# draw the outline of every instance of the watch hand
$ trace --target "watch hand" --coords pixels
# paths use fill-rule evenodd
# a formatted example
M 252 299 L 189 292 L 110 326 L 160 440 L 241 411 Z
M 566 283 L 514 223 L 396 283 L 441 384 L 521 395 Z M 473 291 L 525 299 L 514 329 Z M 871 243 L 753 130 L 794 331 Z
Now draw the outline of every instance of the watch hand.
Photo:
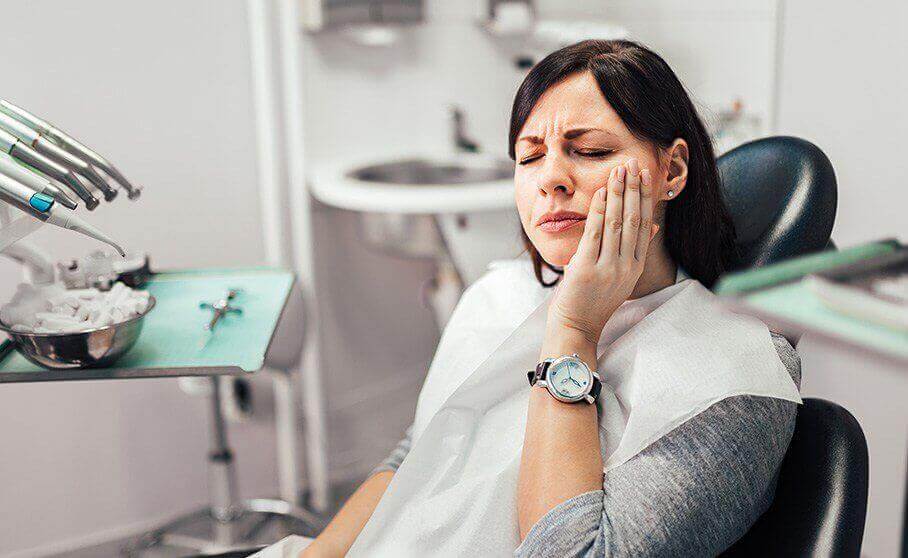
M 571 377 L 571 381 L 576 384 L 579 388 L 580 386 L 580 385 L 577 381 L 572 378 Z

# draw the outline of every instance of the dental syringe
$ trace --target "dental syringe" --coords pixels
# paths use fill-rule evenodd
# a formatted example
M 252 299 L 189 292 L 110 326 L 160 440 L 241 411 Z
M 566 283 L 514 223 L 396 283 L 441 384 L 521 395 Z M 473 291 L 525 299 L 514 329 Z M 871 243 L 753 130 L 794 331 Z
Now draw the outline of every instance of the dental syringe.
M 33 217 L 42 221 L 59 227 L 77 232 L 105 243 L 116 249 L 119 254 L 125 257 L 125 251 L 115 242 L 105 234 L 91 225 L 83 221 L 67 208 L 56 205 L 56 200 L 50 195 L 36 191 L 4 174 L 0 174 L 0 201 L 6 202 Z
M 116 167 L 98 153 L 48 122 L 6 100 L 0 99 L 0 112 L 11 117 L 49 139 L 73 155 L 95 165 L 125 189 L 130 199 L 137 199 L 141 193 L 141 188 L 132 185 Z

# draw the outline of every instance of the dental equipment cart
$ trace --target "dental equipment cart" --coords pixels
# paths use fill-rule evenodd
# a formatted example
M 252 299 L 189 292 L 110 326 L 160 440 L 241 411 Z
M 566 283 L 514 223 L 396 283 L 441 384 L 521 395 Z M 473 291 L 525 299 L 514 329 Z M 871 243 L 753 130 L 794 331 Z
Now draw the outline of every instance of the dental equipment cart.
M 15 351 L 5 351 L 0 343 L 0 383 L 181 377 L 208 377 L 211 383 L 211 417 L 208 465 L 210 506 L 182 516 L 152 531 L 136 537 L 122 549 L 124 555 L 135 556 L 152 547 L 163 544 L 205 553 L 226 551 L 238 547 L 248 547 L 252 539 L 271 521 L 277 521 L 296 534 L 307 535 L 318 532 L 325 524 L 321 518 L 296 506 L 293 501 L 270 499 L 238 500 L 236 475 L 222 410 L 219 377 L 256 372 L 263 367 L 278 323 L 288 302 L 296 279 L 291 272 L 269 268 L 230 270 L 190 270 L 154 274 L 143 287 L 157 299 L 157 308 L 147 315 L 143 331 L 134 347 L 110 368 L 65 370 L 46 370 L 31 364 Z M 212 321 L 212 311 L 200 307 L 201 303 L 219 301 L 229 290 L 236 293 L 229 303 L 241 309 L 241 313 L 231 314 L 219 320 L 213 330 L 203 327 Z

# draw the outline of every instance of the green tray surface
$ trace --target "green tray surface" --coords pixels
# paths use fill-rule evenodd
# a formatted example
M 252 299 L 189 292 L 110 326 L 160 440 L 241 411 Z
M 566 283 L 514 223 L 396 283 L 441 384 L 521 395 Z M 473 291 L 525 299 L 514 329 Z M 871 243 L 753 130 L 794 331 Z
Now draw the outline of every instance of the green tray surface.
M 908 335 L 903 331 L 864 321 L 838 312 L 824 305 L 801 280 L 808 274 L 823 271 L 873 258 L 900 249 L 900 244 L 896 240 L 887 239 L 836 251 L 826 251 L 795 258 L 753 270 L 729 274 L 720 281 L 715 290 L 718 295 L 737 299 L 757 313 L 770 317 L 776 317 L 807 330 L 813 330 L 876 351 L 902 359 L 908 359 Z
M 855 344 L 908 360 L 908 333 L 845 315 L 827 307 L 811 292 L 803 282 L 797 282 L 753 293 L 744 297 L 745 303 L 752 308 L 797 324 L 809 329 L 819 331 L 831 336 L 850 341 Z
M 156 299 L 156 307 L 146 316 L 142 332 L 135 346 L 113 365 L 111 369 L 238 368 L 249 373 L 261 368 L 275 328 L 294 282 L 293 272 L 274 268 L 244 268 L 170 271 L 153 275 L 142 288 L 149 291 Z M 200 302 L 214 302 L 224 297 L 227 291 L 233 288 L 241 290 L 232 304 L 242 309 L 242 314 L 231 314 L 220 320 L 212 334 L 203 329 L 213 314 L 211 310 L 199 309 Z M 14 350 L 0 365 L 0 374 L 38 372 L 46 370 L 29 362 Z

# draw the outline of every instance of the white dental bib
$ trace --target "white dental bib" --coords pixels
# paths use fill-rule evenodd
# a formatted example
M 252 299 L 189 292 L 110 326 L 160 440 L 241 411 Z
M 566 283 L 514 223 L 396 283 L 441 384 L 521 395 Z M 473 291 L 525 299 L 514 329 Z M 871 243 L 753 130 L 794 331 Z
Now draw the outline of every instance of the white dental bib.
M 516 492 L 530 389 L 525 372 L 534 368 L 539 356 L 552 289 L 543 289 L 536 281 L 528 260 L 498 262 L 464 294 L 443 334 L 418 400 L 411 448 L 372 515 L 348 553 L 347 557 L 510 556 L 519 544 Z M 714 295 L 694 279 L 684 279 L 664 289 L 623 303 L 607 322 L 599 342 L 597 368 L 604 384 L 599 401 L 600 435 L 605 471 L 617 467 L 681 424 L 723 398 L 745 394 L 773 397 L 801 403 L 798 391 L 776 351 L 766 325 L 754 318 L 733 313 L 718 306 Z

